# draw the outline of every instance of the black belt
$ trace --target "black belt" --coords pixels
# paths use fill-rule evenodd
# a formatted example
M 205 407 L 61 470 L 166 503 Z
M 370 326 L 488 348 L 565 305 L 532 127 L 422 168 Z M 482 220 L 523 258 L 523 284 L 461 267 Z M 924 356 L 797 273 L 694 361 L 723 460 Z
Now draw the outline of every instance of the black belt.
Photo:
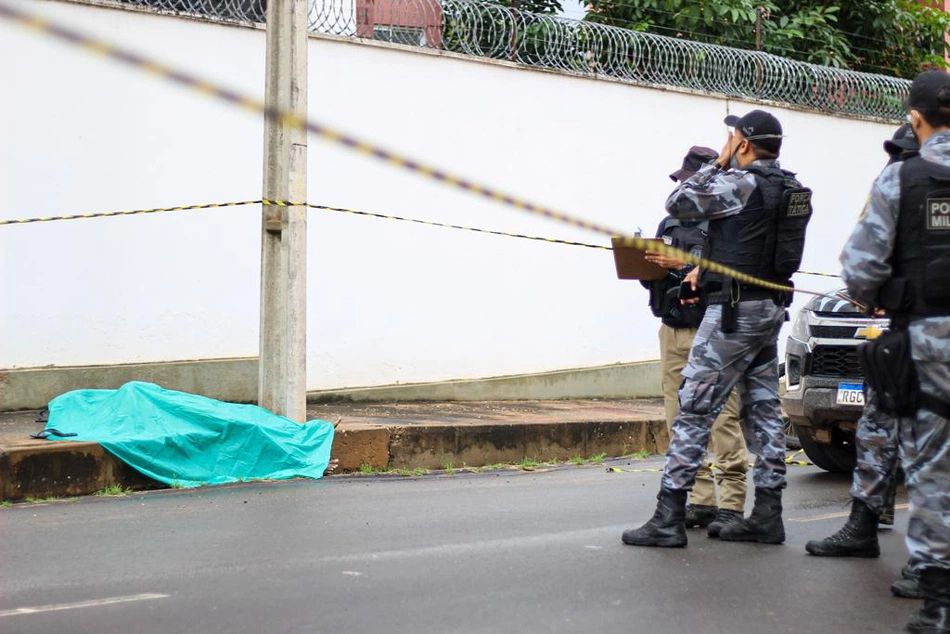
M 771 300 L 777 305 L 784 305 L 788 296 L 786 291 L 780 291 L 747 284 L 740 284 L 734 294 L 727 288 L 708 293 L 706 300 L 709 304 L 726 303 L 750 301 Z

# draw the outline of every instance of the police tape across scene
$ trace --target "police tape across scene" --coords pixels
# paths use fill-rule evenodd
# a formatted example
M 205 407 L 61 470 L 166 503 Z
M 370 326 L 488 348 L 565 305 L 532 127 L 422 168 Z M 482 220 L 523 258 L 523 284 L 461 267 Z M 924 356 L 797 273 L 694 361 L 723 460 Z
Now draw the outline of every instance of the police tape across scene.
M 285 126 L 305 130 L 317 136 L 424 177 L 523 211 L 606 236 L 616 237 L 621 245 L 652 251 L 668 257 L 673 257 L 715 273 L 730 277 L 735 281 L 785 293 L 798 292 L 817 296 L 832 297 L 826 293 L 788 286 L 757 278 L 718 263 L 667 245 L 658 245 L 642 237 L 630 236 L 621 231 L 526 200 L 401 155 L 370 142 L 280 109 L 269 107 L 257 99 L 236 92 L 186 72 L 149 59 L 129 50 L 20 10 L 0 2 L 0 17 L 54 38 L 74 45 L 190 89 L 264 116 Z M 282 201 L 263 201 L 264 205 L 287 206 Z M 856 304 L 863 310 L 864 306 L 846 297 L 836 296 Z

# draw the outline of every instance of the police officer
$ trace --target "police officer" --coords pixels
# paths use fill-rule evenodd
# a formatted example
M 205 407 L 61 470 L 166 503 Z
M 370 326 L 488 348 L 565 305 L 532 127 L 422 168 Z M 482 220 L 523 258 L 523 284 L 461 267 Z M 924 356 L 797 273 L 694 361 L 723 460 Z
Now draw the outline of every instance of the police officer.
M 710 443 L 717 462 L 717 468 L 714 473 L 708 455 L 697 472 L 695 484 L 689 495 L 685 521 L 687 527 L 708 527 L 709 536 L 717 537 L 723 525 L 742 518 L 747 486 L 746 450 L 739 421 L 738 396 L 733 389 L 722 413 L 713 425 Z M 677 393 L 696 331 L 703 317 L 705 307 L 701 304 L 681 304 L 678 293 L 685 276 L 695 267 L 679 260 L 649 250 L 645 258 L 669 270 L 662 279 L 642 283 L 650 290 L 650 309 L 661 321 L 659 336 L 662 371 L 662 383 L 667 429 L 671 431 L 679 406 Z M 656 236 L 663 239 L 664 243 L 684 251 L 700 255 L 707 235 L 708 221 L 693 222 L 666 217 L 660 224 Z M 687 153 L 680 168 L 670 175 L 671 180 L 682 182 L 719 156 L 712 148 L 693 146 Z M 719 499 L 717 503 L 717 483 L 719 488 Z
M 851 514 L 845 524 L 839 531 L 824 539 L 808 541 L 805 548 L 810 555 L 833 557 L 878 557 L 880 551 L 877 533 L 879 522 L 883 524 L 887 515 L 893 520 L 894 495 L 897 484 L 900 458 L 898 432 L 899 420 L 881 411 L 872 395 L 868 401 L 857 424 L 855 439 L 856 451 L 856 462 L 851 490 L 852 500 Z M 920 146 L 910 124 L 906 123 L 898 128 L 891 139 L 884 142 L 884 148 L 889 157 L 888 166 L 919 154 Z M 921 598 L 918 586 L 919 576 L 912 560 L 902 571 L 902 579 L 891 585 L 892 593 L 899 597 Z
M 692 488 L 709 440 L 711 428 L 733 387 L 738 387 L 742 407 L 741 420 L 747 446 L 756 456 L 753 474 L 755 502 L 751 516 L 722 527 L 720 539 L 778 544 L 785 540 L 781 499 L 785 481 L 785 436 L 778 391 L 777 336 L 786 317 L 786 294 L 741 282 L 725 276 L 695 269 L 688 275 L 691 290 L 699 289 L 709 304 L 692 346 L 679 394 L 680 410 L 674 423 L 656 511 L 646 525 L 623 532 L 623 543 L 641 546 L 683 547 L 687 542 L 684 522 L 687 491 Z M 786 286 L 800 263 L 804 239 L 804 221 L 810 214 L 810 193 L 778 165 L 783 130 L 774 115 L 755 109 L 740 118 L 729 115 L 724 122 L 734 128 L 715 163 L 702 168 L 672 193 L 665 204 L 669 215 L 676 219 L 709 220 L 709 231 L 703 256 L 746 274 Z
M 919 587 L 925 603 L 921 610 L 910 617 L 907 626 L 909 632 L 950 633 L 950 75 L 942 71 L 926 71 L 913 80 L 908 100 L 910 123 L 921 145 L 920 155 L 885 168 L 874 183 L 867 206 L 841 254 L 842 277 L 853 298 L 885 308 L 892 314 L 891 332 L 865 345 L 862 354 L 877 405 L 892 415 L 910 414 L 911 420 L 901 419 L 899 433 L 911 513 L 905 543 L 920 574 Z M 904 363 L 876 362 L 881 359 L 905 358 Z

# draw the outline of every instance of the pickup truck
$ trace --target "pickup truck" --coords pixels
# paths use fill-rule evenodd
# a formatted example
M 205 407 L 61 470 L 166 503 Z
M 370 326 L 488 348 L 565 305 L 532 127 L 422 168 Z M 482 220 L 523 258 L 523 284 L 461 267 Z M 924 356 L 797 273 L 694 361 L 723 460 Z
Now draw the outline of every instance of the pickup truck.
M 866 340 L 874 338 L 889 326 L 889 318 L 870 318 L 846 300 L 828 297 L 814 297 L 795 317 L 786 345 L 785 374 L 785 393 L 782 399 L 783 407 L 806 455 L 817 467 L 834 472 L 850 472 L 856 463 L 854 442 L 856 425 L 864 406 L 864 379 L 857 356 L 857 347 Z

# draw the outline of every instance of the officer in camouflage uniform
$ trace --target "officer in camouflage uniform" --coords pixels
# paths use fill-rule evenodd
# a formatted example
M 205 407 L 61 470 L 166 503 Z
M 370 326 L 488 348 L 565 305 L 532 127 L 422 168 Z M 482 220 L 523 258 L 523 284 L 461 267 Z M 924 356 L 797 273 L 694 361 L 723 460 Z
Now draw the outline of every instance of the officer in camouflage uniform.
M 841 256 L 842 277 L 852 296 L 872 306 L 879 305 L 892 311 L 892 329 L 908 334 L 912 364 L 919 382 L 915 417 L 900 419 L 899 432 L 910 503 L 910 517 L 906 539 L 912 562 L 919 571 L 924 607 L 910 617 L 907 628 L 909 632 L 950 633 L 950 75 L 942 71 L 928 71 L 918 76 L 911 85 L 909 100 L 910 122 L 921 145 L 920 156 L 886 168 L 873 184 L 869 201 Z M 907 367 L 880 373 L 891 379 Z M 878 392 L 873 398 L 883 404 Z
M 856 463 L 851 490 L 853 500 L 851 514 L 844 526 L 836 533 L 822 540 L 811 540 L 806 545 L 806 551 L 811 555 L 835 557 L 878 557 L 880 553 L 877 531 L 879 522 L 884 523 L 884 515 L 889 514 L 893 523 L 894 494 L 897 484 L 900 460 L 898 431 L 900 423 L 896 418 L 880 410 L 871 390 L 857 427 L 855 439 L 856 451 Z M 892 138 L 883 144 L 890 158 L 888 166 L 919 154 L 920 146 L 910 124 L 906 123 L 897 129 Z M 902 571 L 902 579 L 891 585 L 892 594 L 905 598 L 921 598 L 918 586 L 919 576 L 912 560 Z
M 786 295 L 704 271 L 700 279 L 696 269 L 688 276 L 709 304 L 694 341 L 679 394 L 680 410 L 673 426 L 656 512 L 644 526 L 623 532 L 623 543 L 640 546 L 683 547 L 687 542 L 684 520 L 686 500 L 704 456 L 713 424 L 733 387 L 738 387 L 742 407 L 741 420 L 747 447 L 757 456 L 754 467 L 755 505 L 750 517 L 725 525 L 718 536 L 723 540 L 779 544 L 785 540 L 781 496 L 785 483 L 785 436 L 778 391 L 777 336 L 786 317 Z M 754 276 L 785 285 L 800 261 L 805 229 L 801 229 L 798 259 L 791 272 L 774 265 L 776 253 L 786 250 L 789 241 L 780 241 L 776 230 L 784 190 L 799 184 L 777 164 L 783 130 L 775 116 L 756 109 L 742 117 L 728 116 L 724 123 L 735 128 L 715 163 L 704 167 L 680 185 L 667 200 L 667 212 L 676 219 L 709 219 L 709 233 L 703 256 Z
M 738 395 L 733 389 L 721 414 L 713 425 L 710 443 L 717 462 L 715 472 L 708 456 L 698 470 L 686 509 L 686 526 L 707 528 L 710 536 L 717 537 L 725 524 L 742 518 L 747 486 L 747 453 L 740 426 Z M 662 386 L 667 429 L 671 429 L 679 409 L 678 391 L 696 330 L 702 320 L 705 307 L 701 304 L 682 305 L 677 294 L 681 284 L 694 265 L 648 250 L 646 259 L 669 270 L 664 278 L 642 283 L 650 292 L 650 309 L 662 321 L 659 334 L 662 371 Z M 663 239 L 665 244 L 700 256 L 708 228 L 708 221 L 694 222 L 677 220 L 666 216 L 660 224 L 656 237 Z M 687 152 L 680 169 L 670 175 L 671 180 L 681 182 L 693 175 L 704 165 L 716 159 L 719 154 L 711 148 L 694 146 Z M 719 489 L 719 499 L 717 503 L 717 484 Z

